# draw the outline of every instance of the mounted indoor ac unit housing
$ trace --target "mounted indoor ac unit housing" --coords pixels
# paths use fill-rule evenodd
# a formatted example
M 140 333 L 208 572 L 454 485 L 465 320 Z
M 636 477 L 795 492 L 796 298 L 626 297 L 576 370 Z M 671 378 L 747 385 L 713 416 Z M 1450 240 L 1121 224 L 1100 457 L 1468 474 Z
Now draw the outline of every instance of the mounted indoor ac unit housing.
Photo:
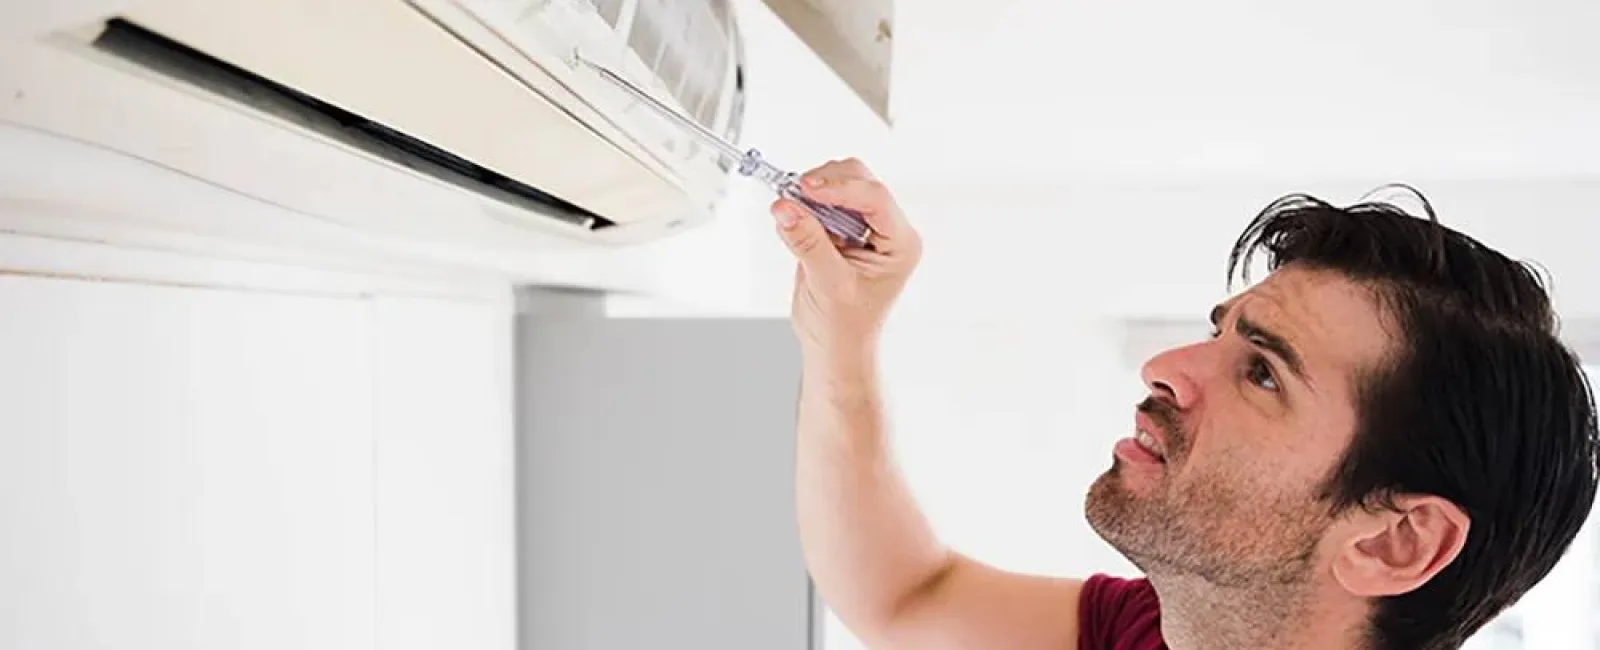
M 716 133 L 737 141 L 744 108 L 744 66 L 740 32 L 727 0 L 52 0 L 46 3 L 13 2 L 0 9 L 0 123 L 154 163 L 215 186 L 365 232 L 404 237 L 496 243 L 525 236 L 525 246 L 611 245 L 656 240 L 710 219 L 732 176 L 727 162 L 591 70 L 575 65 L 573 53 L 611 68 Z

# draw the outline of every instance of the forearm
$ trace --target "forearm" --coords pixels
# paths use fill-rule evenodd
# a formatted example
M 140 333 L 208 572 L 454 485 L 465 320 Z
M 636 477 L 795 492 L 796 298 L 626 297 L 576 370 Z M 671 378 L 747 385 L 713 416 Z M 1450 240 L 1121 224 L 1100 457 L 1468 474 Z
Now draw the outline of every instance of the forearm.
M 824 599 L 843 621 L 859 630 L 885 627 L 910 598 L 937 579 L 953 558 L 937 539 L 893 464 L 874 356 L 871 352 L 835 354 L 807 355 L 799 409 L 797 460 L 797 501 L 801 539 L 811 573 Z
M 803 351 L 805 371 L 798 418 L 797 500 L 800 535 L 809 570 L 825 601 L 850 629 L 871 647 L 940 650 L 975 648 L 1048 649 L 1074 647 L 1080 582 L 1009 573 L 961 556 L 940 544 L 894 467 L 877 374 L 875 339 L 921 256 L 922 241 L 886 189 L 858 160 L 833 161 L 805 174 L 803 185 L 814 200 L 858 211 L 872 228 L 871 250 L 844 249 L 831 245 L 825 228 L 801 202 L 782 197 L 771 206 L 782 238 L 798 262 L 791 317 Z

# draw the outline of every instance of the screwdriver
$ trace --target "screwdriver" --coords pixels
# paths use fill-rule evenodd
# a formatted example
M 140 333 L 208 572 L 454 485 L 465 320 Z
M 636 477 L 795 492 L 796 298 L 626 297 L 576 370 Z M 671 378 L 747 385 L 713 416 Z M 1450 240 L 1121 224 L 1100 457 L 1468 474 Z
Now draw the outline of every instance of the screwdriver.
M 757 149 L 742 150 L 659 100 L 607 68 L 584 58 L 574 51 L 571 59 L 591 68 L 601 76 L 642 101 L 656 111 L 723 155 L 738 162 L 737 170 L 740 175 L 760 180 L 780 196 L 796 201 L 812 212 L 827 231 L 838 237 L 847 244 L 867 248 L 872 232 L 860 213 L 851 209 L 822 203 L 805 196 L 799 187 L 795 173 L 782 170 L 768 162 Z

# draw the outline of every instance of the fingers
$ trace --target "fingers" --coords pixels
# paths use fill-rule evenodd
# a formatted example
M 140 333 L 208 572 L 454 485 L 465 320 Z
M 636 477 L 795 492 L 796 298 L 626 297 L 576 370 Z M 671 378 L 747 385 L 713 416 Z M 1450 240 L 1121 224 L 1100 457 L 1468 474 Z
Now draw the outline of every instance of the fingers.
M 889 244 L 904 239 L 909 229 L 893 199 L 884 185 L 874 180 L 849 179 L 837 181 L 823 181 L 811 180 L 803 187 L 807 196 L 819 202 L 853 210 L 859 213 L 868 226 L 874 231 L 876 244 Z
M 888 188 L 874 177 L 864 164 L 854 159 L 831 161 L 802 175 L 801 185 L 806 195 L 818 201 L 858 211 L 874 232 L 874 247 L 890 254 L 914 244 L 915 235 Z
M 779 199 L 772 204 L 772 211 L 778 222 L 780 237 L 797 259 L 807 276 L 823 284 L 831 284 L 847 281 L 850 268 L 830 235 L 810 212 L 799 203 L 786 199 Z
M 836 181 L 851 179 L 876 180 L 876 178 L 867 166 L 859 160 L 854 158 L 849 158 L 842 160 L 836 160 L 825 163 L 805 173 L 804 176 Z

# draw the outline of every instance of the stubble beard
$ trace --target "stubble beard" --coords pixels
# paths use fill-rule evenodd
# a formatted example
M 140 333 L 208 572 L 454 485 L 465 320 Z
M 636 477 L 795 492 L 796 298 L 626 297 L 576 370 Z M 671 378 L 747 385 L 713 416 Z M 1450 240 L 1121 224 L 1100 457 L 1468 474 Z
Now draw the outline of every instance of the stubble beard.
M 1295 586 L 1309 581 L 1315 545 L 1332 521 L 1308 498 L 1287 498 L 1253 482 L 1247 469 L 1236 467 L 1202 475 L 1191 474 L 1180 484 L 1175 473 L 1187 459 L 1191 437 L 1178 426 L 1177 413 L 1167 406 L 1148 399 L 1141 407 L 1162 427 L 1169 449 L 1167 466 L 1148 494 L 1138 494 L 1128 486 L 1120 458 L 1089 487 L 1084 508 L 1091 528 L 1134 565 L 1152 578 L 1168 575 L 1200 579 L 1218 587 L 1238 588 Z

